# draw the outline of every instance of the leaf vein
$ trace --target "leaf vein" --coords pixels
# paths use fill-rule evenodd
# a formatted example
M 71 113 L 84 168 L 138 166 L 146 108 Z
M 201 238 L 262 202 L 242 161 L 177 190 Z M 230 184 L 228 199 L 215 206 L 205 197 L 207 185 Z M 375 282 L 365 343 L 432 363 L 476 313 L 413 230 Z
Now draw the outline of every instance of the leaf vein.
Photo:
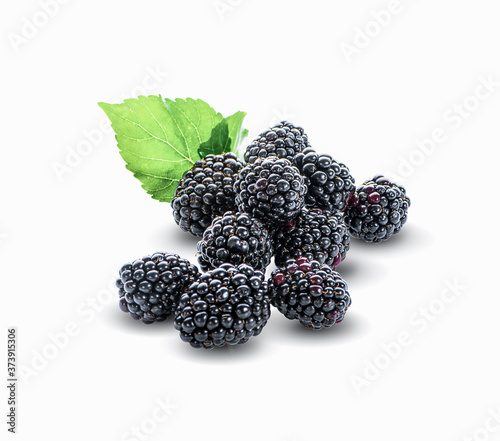
M 159 138 L 147 130 L 142 124 L 135 122 L 120 115 L 117 115 L 126 121 L 130 122 L 130 123 L 139 127 L 145 132 L 153 138 L 168 145 L 181 156 L 192 163 L 194 163 L 191 158 L 186 157 L 186 156 L 176 148 L 169 142 L 166 140 Z M 134 109 L 127 103 L 126 103 L 130 110 L 139 118 L 139 117 Z

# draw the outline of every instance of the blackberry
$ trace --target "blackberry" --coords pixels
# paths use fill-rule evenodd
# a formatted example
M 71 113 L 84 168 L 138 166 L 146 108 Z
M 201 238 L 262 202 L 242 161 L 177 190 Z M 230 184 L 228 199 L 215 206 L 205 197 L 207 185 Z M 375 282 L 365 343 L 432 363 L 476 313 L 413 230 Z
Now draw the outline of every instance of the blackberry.
M 196 236 L 201 236 L 205 230 L 216 216 L 235 209 L 235 197 L 233 188 L 236 177 L 244 165 L 238 160 L 234 153 L 226 153 L 221 155 L 208 155 L 196 162 L 192 168 L 184 174 L 177 187 L 171 204 L 175 221 L 182 229 Z
M 406 195 L 406 190 L 402 187 L 392 182 L 383 176 L 379 175 L 371 179 L 364 182 L 348 199 L 348 209 L 346 215 L 346 221 L 350 234 L 354 237 L 362 239 L 367 242 L 377 243 L 388 239 L 394 234 L 398 233 L 407 220 L 407 214 L 410 204 L 410 200 Z
M 307 136 L 301 127 L 297 127 L 288 122 L 284 121 L 261 133 L 258 138 L 253 141 L 247 148 L 244 157 L 246 163 L 254 163 L 257 159 L 275 156 L 288 159 L 293 165 L 295 155 L 299 153 L 310 146 Z
M 210 226 L 205 231 L 202 240 L 198 241 L 197 250 L 200 254 L 199 261 L 202 269 L 218 267 L 224 263 L 230 263 L 234 265 L 245 263 L 263 272 L 269 264 L 273 253 L 271 238 L 267 229 L 262 222 L 245 213 L 237 212 L 227 212 L 223 215 L 215 218 Z
M 192 347 L 210 349 L 216 347 L 246 343 L 251 337 L 259 335 L 270 317 L 270 301 L 268 295 L 268 285 L 264 278 L 264 273 L 244 264 L 236 266 L 229 264 L 224 264 L 219 267 L 201 275 L 199 279 L 191 284 L 187 292 L 181 295 L 175 314 L 174 326 L 179 331 L 182 340 L 189 343 Z
M 332 211 L 337 210 L 341 211 L 345 210 L 347 196 L 355 191 L 354 179 L 351 175 L 348 167 L 341 163 L 336 162 L 330 155 L 316 153 L 313 149 L 307 149 L 295 156 L 295 164 L 305 179 L 305 183 L 308 189 L 305 199 L 307 206 L 316 207 Z
M 307 190 L 304 184 L 304 179 L 300 174 L 297 168 L 291 164 L 289 160 L 282 158 L 271 157 L 263 159 L 259 159 L 254 163 L 244 167 L 236 180 L 234 187 L 236 195 L 236 202 L 240 211 L 246 212 L 270 225 L 283 224 L 297 216 L 300 210 L 304 205 L 304 197 Z
M 350 245 L 350 238 L 342 214 L 338 213 L 334 214 L 327 211 L 313 210 L 303 208 L 296 219 L 291 220 L 276 232 L 274 237 L 275 247 L 275 261 L 277 266 L 283 266 L 289 259 L 304 256 L 311 260 L 315 260 L 322 264 L 324 263 L 336 268 L 345 257 Z
M 121 310 L 130 314 L 132 318 L 147 324 L 163 321 L 169 317 L 175 308 L 178 296 L 187 290 L 188 286 L 199 277 L 199 272 L 197 267 L 193 265 L 187 260 L 182 258 L 175 254 L 159 252 L 123 265 L 119 272 L 120 277 L 116 282 L 119 292 L 120 299 L 119 304 Z
M 269 281 L 272 305 L 289 319 L 298 319 L 301 324 L 307 328 L 318 330 L 329 328 L 333 325 L 342 321 L 351 303 L 347 285 L 340 275 L 325 264 L 321 264 L 315 260 L 309 261 L 305 256 L 288 260 L 285 267 L 279 268 L 273 272 Z

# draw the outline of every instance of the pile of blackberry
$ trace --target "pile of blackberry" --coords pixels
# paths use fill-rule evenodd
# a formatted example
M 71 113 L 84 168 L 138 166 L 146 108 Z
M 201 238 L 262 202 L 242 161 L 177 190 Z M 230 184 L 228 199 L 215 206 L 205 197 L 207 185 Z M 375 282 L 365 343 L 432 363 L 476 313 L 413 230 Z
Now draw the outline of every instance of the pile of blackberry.
M 171 315 L 182 340 L 194 347 L 208 349 L 245 343 L 262 332 L 270 317 L 272 306 L 287 317 L 310 329 L 321 330 L 342 322 L 351 304 L 347 284 L 337 270 L 351 246 L 351 237 L 374 243 L 384 241 L 400 231 L 406 221 L 410 201 L 404 188 L 381 176 L 376 176 L 357 187 L 348 167 L 329 156 L 313 150 L 303 129 L 288 122 L 283 122 L 262 133 L 248 146 L 244 155 L 245 163 L 240 162 L 233 153 L 211 154 L 196 162 L 180 181 L 171 203 L 175 220 L 182 230 L 201 237 L 197 245 L 198 261 L 201 270 L 176 254 L 156 253 L 123 266 L 117 280 L 121 309 L 133 318 L 148 324 L 165 320 Z M 265 274 L 273 258 L 277 267 L 266 281 Z

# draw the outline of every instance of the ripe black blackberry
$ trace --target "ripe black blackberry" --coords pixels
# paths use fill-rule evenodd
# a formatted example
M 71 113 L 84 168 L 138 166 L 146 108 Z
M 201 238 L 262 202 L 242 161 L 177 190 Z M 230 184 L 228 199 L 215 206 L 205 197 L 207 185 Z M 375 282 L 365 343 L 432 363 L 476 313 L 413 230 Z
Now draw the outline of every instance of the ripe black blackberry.
M 398 233 L 407 220 L 407 214 L 410 204 L 410 200 L 406 195 L 406 190 L 402 187 L 392 182 L 383 176 L 379 175 L 370 180 L 365 181 L 348 199 L 348 209 L 346 213 L 346 221 L 350 234 L 367 242 L 377 243 L 388 239 L 394 234 Z
M 192 168 L 185 173 L 178 185 L 171 203 L 174 219 L 183 230 L 200 237 L 216 216 L 235 209 L 234 181 L 243 166 L 234 153 L 225 153 L 221 155 L 208 155 L 196 162 Z
M 355 191 L 354 179 L 351 175 L 348 167 L 341 163 L 336 162 L 330 155 L 316 153 L 313 149 L 307 149 L 295 156 L 295 164 L 301 173 L 305 178 L 305 183 L 308 189 L 305 199 L 307 206 L 315 207 L 332 211 L 337 210 L 341 211 L 345 210 L 347 196 Z
M 307 190 L 304 184 L 304 179 L 300 174 L 297 168 L 291 164 L 289 160 L 275 156 L 263 159 L 258 159 L 255 163 L 249 164 L 243 168 L 235 182 L 234 188 L 236 195 L 236 201 L 239 211 L 247 212 L 256 218 L 274 227 L 278 224 L 283 224 L 297 216 L 300 210 L 304 205 L 304 197 Z
M 272 304 L 289 319 L 298 319 L 301 324 L 307 328 L 318 330 L 329 328 L 333 325 L 342 321 L 351 303 L 347 285 L 340 275 L 325 264 L 321 264 L 315 260 L 310 261 L 305 257 L 287 260 L 286 266 L 279 268 L 273 272 L 269 281 Z
M 324 263 L 330 266 L 337 267 L 345 257 L 350 245 L 350 238 L 342 214 L 304 208 L 297 218 L 289 221 L 275 233 L 274 239 L 275 247 L 275 261 L 277 266 L 283 266 L 289 259 L 304 256 L 311 260 L 315 260 L 322 264 Z
M 288 122 L 284 121 L 261 133 L 258 138 L 253 141 L 247 148 L 244 157 L 246 163 L 254 163 L 257 159 L 275 156 L 288 159 L 293 165 L 295 156 L 306 148 L 310 146 L 307 135 L 301 127 L 297 127 Z
M 205 231 L 202 238 L 197 245 L 197 250 L 200 254 L 199 259 L 200 266 L 204 269 L 208 267 L 215 268 L 225 263 L 230 263 L 234 265 L 245 263 L 258 270 L 264 271 L 269 264 L 273 253 L 273 249 L 270 234 L 262 222 L 246 213 L 238 212 L 227 212 L 223 215 L 215 218 L 210 226 Z
M 189 285 L 200 276 L 198 268 L 187 260 L 182 258 L 175 254 L 159 252 L 123 265 L 119 272 L 120 277 L 116 282 L 119 292 L 120 299 L 119 304 L 121 310 L 129 313 L 132 318 L 147 324 L 163 321 L 169 317 L 175 308 L 179 295 L 186 291 Z
M 224 265 L 201 275 L 199 279 L 191 284 L 188 291 L 179 297 L 179 305 L 175 313 L 174 327 L 179 331 L 182 340 L 189 343 L 192 347 L 210 349 L 216 347 L 246 343 L 251 337 L 259 335 L 270 316 L 270 301 L 268 295 L 268 285 L 264 278 L 264 273 L 244 264 L 236 266 L 229 264 Z

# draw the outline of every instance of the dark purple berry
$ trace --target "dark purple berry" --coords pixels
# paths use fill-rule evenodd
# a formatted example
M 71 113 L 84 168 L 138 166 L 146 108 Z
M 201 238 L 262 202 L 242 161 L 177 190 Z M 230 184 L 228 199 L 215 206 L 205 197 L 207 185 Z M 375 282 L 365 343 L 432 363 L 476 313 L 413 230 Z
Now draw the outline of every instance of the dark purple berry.
M 121 277 L 116 280 L 120 298 L 119 305 L 121 310 L 129 313 L 132 318 L 149 324 L 166 320 L 176 307 L 178 299 L 187 289 L 189 285 L 199 277 L 198 268 L 176 254 L 159 252 L 127 264 L 123 265 L 119 273 Z
M 334 160 L 329 155 L 319 154 L 309 147 L 295 156 L 295 164 L 304 177 L 308 191 L 306 195 L 306 206 L 309 207 L 325 209 L 332 211 L 344 211 L 349 197 L 355 190 L 354 179 L 345 165 Z
M 363 239 L 364 241 L 377 243 L 388 239 L 394 234 L 398 233 L 406 222 L 408 209 L 410 205 L 410 200 L 406 195 L 406 190 L 402 187 L 390 181 L 381 175 L 376 177 L 363 183 L 356 191 L 356 194 L 350 199 L 352 200 L 355 196 L 359 199 L 357 205 L 349 204 L 345 219 L 350 233 L 354 237 Z
M 193 282 L 188 289 L 179 299 L 178 306 L 175 312 L 174 326 L 180 333 L 180 338 L 195 348 L 211 349 L 227 345 L 244 344 L 253 336 L 259 335 L 270 317 L 270 301 L 268 295 L 268 284 L 264 279 L 264 273 L 244 264 L 236 266 L 229 264 L 224 264 L 219 267 L 201 275 L 198 280 Z
M 328 328 L 342 321 L 351 303 L 347 285 L 340 275 L 327 265 L 314 261 L 306 262 L 302 256 L 299 261 L 291 259 L 287 261 L 285 266 L 279 268 L 273 272 L 269 281 L 272 306 L 274 306 L 289 319 L 297 319 L 305 327 L 316 330 Z
M 343 215 L 339 213 L 333 214 L 327 211 L 315 210 L 311 210 L 304 208 L 299 215 L 294 221 L 294 229 L 289 229 L 286 224 L 283 228 L 278 228 L 274 236 L 275 254 L 275 261 L 278 266 L 285 264 L 288 259 L 303 256 L 307 259 L 316 260 L 331 266 L 339 253 L 344 260 L 350 247 L 350 238 L 344 220 Z
M 191 169 L 184 174 L 177 187 L 171 205 L 175 222 L 184 230 L 196 236 L 202 236 L 203 232 L 211 223 L 215 217 L 223 214 L 227 211 L 235 210 L 234 181 L 244 165 L 237 158 L 234 153 L 226 153 L 222 155 L 208 155 L 195 163 Z
M 296 168 L 286 159 L 281 159 L 275 156 L 264 159 L 259 159 L 243 168 L 234 185 L 234 191 L 236 195 L 236 202 L 240 211 L 245 212 L 267 224 L 273 229 L 295 218 L 305 203 L 304 197 L 307 190 L 304 184 L 304 179 Z
M 271 260 L 273 253 L 273 246 L 270 233 L 267 228 L 262 222 L 246 213 L 236 212 L 227 212 L 223 215 L 215 218 L 212 223 L 205 231 L 202 239 L 197 243 L 198 258 L 201 269 L 205 271 L 209 269 L 218 267 L 225 263 L 230 263 L 234 265 L 245 263 L 259 270 L 265 271 Z
M 301 127 L 297 127 L 288 122 L 283 121 L 270 129 L 260 134 L 258 138 L 253 141 L 247 148 L 244 156 L 245 162 L 249 164 L 255 162 L 259 159 L 275 156 L 287 159 L 293 164 L 295 156 L 310 146 L 307 136 Z

